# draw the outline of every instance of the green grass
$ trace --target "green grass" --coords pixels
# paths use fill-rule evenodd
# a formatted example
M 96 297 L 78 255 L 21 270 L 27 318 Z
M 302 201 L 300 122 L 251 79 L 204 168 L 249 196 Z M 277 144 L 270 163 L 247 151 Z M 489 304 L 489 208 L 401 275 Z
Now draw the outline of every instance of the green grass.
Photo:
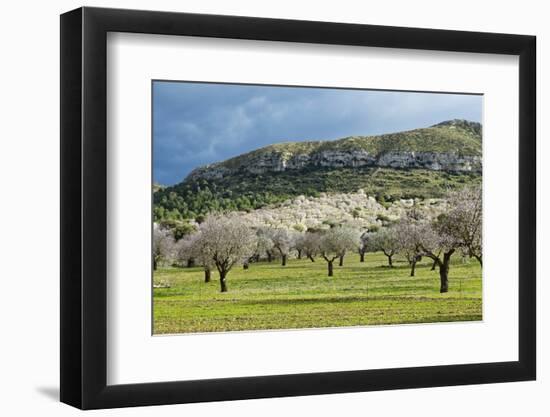
M 431 264 L 428 259 L 418 265 L 416 277 L 409 277 L 409 269 L 405 261 L 397 259 L 394 268 L 387 268 L 385 255 L 367 254 L 364 264 L 356 254 L 347 254 L 344 267 L 335 266 L 334 278 L 326 275 L 326 262 L 319 258 L 314 264 L 307 260 L 290 260 L 285 268 L 276 262 L 251 264 L 247 271 L 237 266 L 228 274 L 228 293 L 221 293 L 216 271 L 212 273 L 212 281 L 204 284 L 202 268 L 164 268 L 155 272 L 153 280 L 168 283 L 170 288 L 154 288 L 154 334 L 271 329 L 311 328 L 389 324 L 482 320 L 481 269 L 477 262 L 463 263 L 457 256 L 450 270 L 450 292 L 439 294 L 439 277 L 437 271 L 430 271 Z

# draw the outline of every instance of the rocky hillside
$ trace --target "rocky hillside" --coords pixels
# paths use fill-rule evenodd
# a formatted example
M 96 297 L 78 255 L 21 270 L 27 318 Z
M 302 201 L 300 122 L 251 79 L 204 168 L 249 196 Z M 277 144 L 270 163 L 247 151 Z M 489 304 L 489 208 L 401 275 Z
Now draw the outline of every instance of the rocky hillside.
M 283 203 L 299 196 L 318 198 L 321 193 L 356 193 L 359 189 L 382 204 L 403 199 L 426 199 L 443 197 L 447 190 L 481 182 L 482 158 L 481 124 L 462 120 L 451 120 L 427 128 L 376 136 L 355 136 L 332 141 L 289 142 L 270 145 L 225 161 L 198 168 L 179 184 L 154 191 L 154 219 L 194 219 L 213 211 L 250 211 Z
M 376 136 L 355 136 L 332 141 L 287 142 L 270 145 L 222 162 L 215 163 L 195 169 L 187 178 L 191 180 L 204 179 L 217 179 L 234 175 L 238 172 L 247 172 L 253 174 L 262 174 L 270 172 L 279 172 L 309 168 L 353 168 L 360 167 L 403 168 L 415 168 L 439 171 L 460 172 L 481 172 L 482 166 L 481 154 L 482 150 L 481 127 L 479 123 L 462 120 L 451 120 L 426 128 Z

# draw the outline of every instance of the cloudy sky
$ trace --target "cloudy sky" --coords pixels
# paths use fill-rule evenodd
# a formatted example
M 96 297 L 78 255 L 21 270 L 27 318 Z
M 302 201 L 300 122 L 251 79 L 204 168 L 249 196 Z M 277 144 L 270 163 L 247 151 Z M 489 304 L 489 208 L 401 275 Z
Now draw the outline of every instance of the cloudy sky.
M 155 182 L 166 185 L 174 184 L 183 180 L 190 171 L 198 166 L 226 159 L 266 145 L 278 142 L 335 139 L 348 136 L 381 134 L 429 126 L 445 120 L 458 118 L 481 122 L 482 112 L 482 97 L 473 95 L 420 93 L 385 91 L 281 87 L 203 83 L 155 81 L 153 85 L 153 174 Z

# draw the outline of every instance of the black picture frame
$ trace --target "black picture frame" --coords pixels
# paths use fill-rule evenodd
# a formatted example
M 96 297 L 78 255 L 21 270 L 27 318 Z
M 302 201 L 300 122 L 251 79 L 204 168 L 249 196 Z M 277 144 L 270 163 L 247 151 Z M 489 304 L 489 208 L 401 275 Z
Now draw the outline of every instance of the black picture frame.
M 84 7 L 61 15 L 61 310 L 61 401 L 82 409 L 90 409 L 291 396 L 533 380 L 536 376 L 536 277 L 535 261 L 536 235 L 536 90 L 536 38 L 532 36 L 273 19 Z M 107 180 L 106 41 L 108 32 L 121 32 L 293 42 L 516 55 L 519 59 L 519 354 L 518 361 L 419 367 L 263 376 L 107 386 L 107 284 L 106 264 L 107 252 Z

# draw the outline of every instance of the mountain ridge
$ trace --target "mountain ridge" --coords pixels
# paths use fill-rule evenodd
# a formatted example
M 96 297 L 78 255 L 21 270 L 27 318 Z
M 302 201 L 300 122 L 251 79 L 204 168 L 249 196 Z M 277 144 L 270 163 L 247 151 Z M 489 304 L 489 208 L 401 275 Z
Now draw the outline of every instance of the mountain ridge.
M 282 142 L 262 147 L 226 160 L 196 168 L 184 179 L 217 179 L 233 174 L 237 171 L 246 171 L 254 174 L 302 169 L 308 167 L 330 167 L 334 168 L 366 166 L 396 168 L 419 168 L 457 172 L 481 172 L 482 167 L 481 154 L 482 140 L 480 123 L 459 119 L 455 119 L 438 123 L 429 127 L 373 136 L 353 136 L 327 141 Z
M 353 193 L 361 190 L 381 203 L 405 199 L 420 199 L 441 198 L 448 190 L 481 183 L 482 161 L 482 127 L 479 123 L 456 119 L 442 122 L 426 128 L 374 136 L 354 136 L 328 141 L 288 142 L 274 144 L 248 152 L 227 160 L 197 168 L 178 184 L 167 187 L 157 187 L 153 194 L 154 204 L 154 216 L 156 220 L 169 219 L 181 220 L 198 218 L 214 211 L 249 211 L 275 204 L 281 204 L 297 196 L 317 197 L 322 193 Z

